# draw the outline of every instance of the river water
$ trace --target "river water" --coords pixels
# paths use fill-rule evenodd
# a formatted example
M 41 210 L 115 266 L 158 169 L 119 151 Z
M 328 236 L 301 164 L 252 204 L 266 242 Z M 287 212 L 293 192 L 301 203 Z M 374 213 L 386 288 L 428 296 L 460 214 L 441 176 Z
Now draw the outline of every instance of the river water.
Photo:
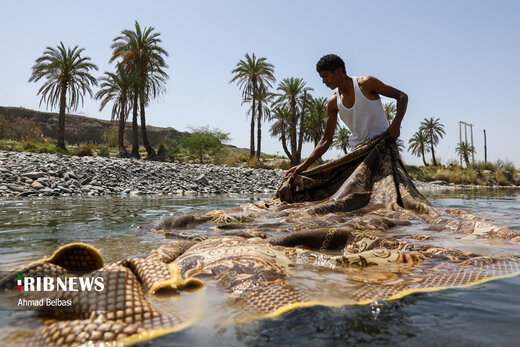
M 469 346 L 480 345 L 515 346 L 520 342 L 520 276 L 475 285 L 468 288 L 410 295 L 398 300 L 362 306 L 345 306 L 340 308 L 316 307 L 295 310 L 275 320 L 264 320 L 245 324 L 221 325 L 216 322 L 195 327 L 151 341 L 144 345 L 161 346 L 165 345 L 238 346 L 293 345 L 332 346 L 358 344 L 380 345 L 452 345 Z M 93 245 L 100 251 L 106 264 L 128 256 L 143 256 L 167 241 L 161 236 L 142 230 L 138 226 L 165 217 L 207 212 L 211 210 L 228 208 L 252 201 L 270 198 L 267 196 L 222 196 L 218 197 L 177 197 L 37 198 L 0 200 L 0 269 L 6 269 L 51 255 L 56 249 L 65 244 L 79 241 Z M 493 219 L 513 230 L 520 232 L 520 191 L 512 189 L 481 189 L 425 194 L 436 208 L 465 208 L 480 216 Z M 6 311 L 0 311 L 0 331 L 8 330 L 20 320 Z M 495 250 L 496 255 L 503 253 L 520 255 L 520 246 L 513 246 Z M 403 226 L 398 232 L 415 232 Z

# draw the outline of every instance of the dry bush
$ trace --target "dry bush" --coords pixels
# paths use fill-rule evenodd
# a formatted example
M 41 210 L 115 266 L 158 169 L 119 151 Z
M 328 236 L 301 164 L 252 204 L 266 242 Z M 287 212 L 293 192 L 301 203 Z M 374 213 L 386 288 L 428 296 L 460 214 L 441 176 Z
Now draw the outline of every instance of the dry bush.
M 76 152 L 75 154 L 79 156 L 93 156 L 93 147 L 90 145 L 82 145 Z
M 503 186 L 510 185 L 511 183 L 508 179 L 505 172 L 502 170 L 498 169 L 495 174 L 496 181 L 499 185 Z
M 261 167 L 261 163 L 257 158 L 255 155 L 254 157 L 249 160 L 248 165 L 251 168 L 259 168 Z
M 110 151 L 108 145 L 100 148 L 98 152 L 98 155 L 102 157 L 110 157 Z
M 28 140 L 37 140 L 42 138 L 42 132 L 40 128 L 32 121 L 18 117 L 13 120 L 7 124 L 6 130 L 5 137 L 8 138 L 19 141 Z
M 114 125 L 105 130 L 102 137 L 103 141 L 104 144 L 109 147 L 117 147 L 118 145 L 118 126 Z

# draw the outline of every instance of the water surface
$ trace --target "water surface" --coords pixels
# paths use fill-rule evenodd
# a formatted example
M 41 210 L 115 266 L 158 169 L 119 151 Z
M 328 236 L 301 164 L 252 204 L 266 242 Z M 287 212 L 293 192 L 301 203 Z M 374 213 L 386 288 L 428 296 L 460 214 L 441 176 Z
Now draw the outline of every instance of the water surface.
M 264 320 L 246 324 L 224 325 L 209 318 L 197 326 L 147 343 L 154 346 L 175 345 L 241 346 L 288 345 L 331 346 L 357 344 L 440 345 L 517 345 L 520 340 L 520 332 L 517 328 L 520 316 L 520 276 L 463 288 L 411 295 L 399 300 L 363 306 L 346 306 L 339 308 L 315 307 L 296 310 L 274 320 Z M 137 226 L 165 217 L 207 212 L 216 209 L 223 209 L 260 199 L 267 199 L 269 196 L 201 197 L 194 198 L 144 197 L 77 198 L 37 198 L 0 200 L 0 268 L 8 268 L 51 255 L 58 247 L 71 242 L 86 242 L 98 248 L 107 263 L 132 255 L 143 256 L 167 241 L 162 237 L 143 230 Z M 482 217 L 496 220 L 498 224 L 520 232 L 520 193 L 516 190 L 495 190 L 481 189 L 425 194 L 436 208 L 464 208 Z M 0 311 L 0 329 L 9 330 L 21 317 Z M 509 254 L 520 254 L 520 246 L 503 246 L 492 248 L 492 255 Z M 464 241 L 453 240 L 449 247 L 475 250 L 473 245 Z M 418 232 L 413 225 L 390 231 L 397 234 Z M 334 274 L 321 273 L 326 277 L 334 282 Z

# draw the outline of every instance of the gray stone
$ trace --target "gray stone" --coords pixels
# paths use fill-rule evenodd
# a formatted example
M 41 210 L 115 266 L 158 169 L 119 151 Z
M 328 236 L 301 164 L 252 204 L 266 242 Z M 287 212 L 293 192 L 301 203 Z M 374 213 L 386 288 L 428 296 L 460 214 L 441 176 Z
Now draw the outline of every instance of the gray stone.
M 45 172 L 30 172 L 22 174 L 23 177 L 26 177 L 34 180 L 45 176 Z
M 38 195 L 38 191 L 25 191 L 17 195 L 22 197 L 25 196 L 34 195 Z
M 13 191 L 18 192 L 24 192 L 25 190 L 24 188 L 19 186 L 13 185 L 9 185 L 8 188 Z
M 44 188 L 44 185 L 37 181 L 34 181 L 31 185 L 32 188 L 39 190 Z
M 200 175 L 194 179 L 195 182 L 200 183 L 207 185 L 209 184 L 208 178 L 204 175 L 206 174 L 202 174 Z

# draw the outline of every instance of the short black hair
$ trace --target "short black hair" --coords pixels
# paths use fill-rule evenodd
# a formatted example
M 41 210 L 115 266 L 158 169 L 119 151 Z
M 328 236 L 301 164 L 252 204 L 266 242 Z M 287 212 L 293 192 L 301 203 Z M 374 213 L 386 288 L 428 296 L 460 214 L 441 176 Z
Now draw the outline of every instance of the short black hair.
M 346 73 L 346 70 L 344 61 L 338 56 L 334 54 L 328 54 L 320 58 L 316 65 L 316 69 L 319 74 L 322 71 L 327 71 L 334 72 L 338 67 L 343 69 L 343 73 Z

